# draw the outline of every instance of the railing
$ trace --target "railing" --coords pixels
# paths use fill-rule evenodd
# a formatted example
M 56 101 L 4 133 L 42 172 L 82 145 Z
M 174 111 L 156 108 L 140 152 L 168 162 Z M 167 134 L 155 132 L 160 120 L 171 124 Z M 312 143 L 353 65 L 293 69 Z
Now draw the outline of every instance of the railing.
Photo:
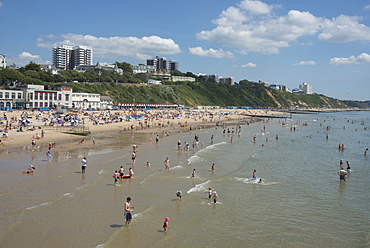
M 37 129 L 50 130 L 58 132 L 78 133 L 85 133 L 89 132 L 89 127 L 83 125 L 75 126 L 69 126 L 55 125 L 51 126 L 47 125 L 45 126 L 40 126 L 35 128 Z

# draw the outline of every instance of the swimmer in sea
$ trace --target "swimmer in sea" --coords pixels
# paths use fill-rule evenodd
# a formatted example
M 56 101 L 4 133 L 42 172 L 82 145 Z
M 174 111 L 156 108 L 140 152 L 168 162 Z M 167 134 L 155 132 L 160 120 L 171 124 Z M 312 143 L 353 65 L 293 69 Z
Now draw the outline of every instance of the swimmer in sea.
M 215 164 L 213 163 L 211 167 L 211 170 L 214 171 L 215 169 Z
M 347 167 L 347 171 L 350 171 L 351 169 L 351 167 L 349 161 L 346 161 Z
M 33 173 L 35 171 L 35 167 L 31 164 L 29 168 L 28 169 L 28 170 L 22 172 L 24 173 L 28 173 L 26 174 Z
M 261 178 L 258 182 L 259 184 L 264 182 L 263 181 Z

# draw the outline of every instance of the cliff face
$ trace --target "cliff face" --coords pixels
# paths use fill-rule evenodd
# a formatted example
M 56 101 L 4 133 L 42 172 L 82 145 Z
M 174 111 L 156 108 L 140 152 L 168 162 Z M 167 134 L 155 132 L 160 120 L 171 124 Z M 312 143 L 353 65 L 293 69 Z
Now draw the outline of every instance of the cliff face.
M 69 86 L 72 86 L 74 91 L 80 90 L 85 92 L 96 93 L 112 97 L 116 103 L 161 103 L 178 104 L 188 106 L 196 106 L 200 105 L 228 107 L 229 106 L 260 106 L 276 108 L 300 107 L 313 108 L 347 108 L 351 107 L 370 108 L 369 104 L 365 102 L 343 101 L 320 95 L 299 95 L 267 88 L 261 85 L 253 83 L 229 86 L 230 85 L 207 82 L 200 82 L 192 83 L 188 82 L 186 83 L 167 85 L 149 85 L 127 84 L 102 83 L 100 84 L 80 84 L 70 83 Z

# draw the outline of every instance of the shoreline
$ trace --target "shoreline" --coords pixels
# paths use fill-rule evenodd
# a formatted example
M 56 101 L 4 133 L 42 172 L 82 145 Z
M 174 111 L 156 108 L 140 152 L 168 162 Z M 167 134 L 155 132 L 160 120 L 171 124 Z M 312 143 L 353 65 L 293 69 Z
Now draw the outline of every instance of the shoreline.
M 17 123 L 22 113 L 21 111 L 1 111 L 0 115 L 4 117 L 4 112 L 7 113 L 8 124 L 12 122 L 12 128 L 7 128 L 6 120 L 2 120 L 0 124 L 1 135 L 5 129 L 8 133 L 8 137 L 1 137 L 0 151 L 3 150 L 27 146 L 31 146 L 32 140 L 35 140 L 36 144 L 44 146 L 52 142 L 72 143 L 82 139 L 87 140 L 91 140 L 96 136 L 104 135 L 104 133 L 115 131 L 122 131 L 142 133 L 153 133 L 157 134 L 164 133 L 170 133 L 174 131 L 185 131 L 200 125 L 208 125 L 210 126 L 230 123 L 247 122 L 257 118 L 249 117 L 244 114 L 247 110 L 232 110 L 226 109 L 199 111 L 194 109 L 189 112 L 198 114 L 188 114 L 182 113 L 178 118 L 171 117 L 168 113 L 174 113 L 177 111 L 162 110 L 152 111 L 148 111 L 148 117 L 112 122 L 108 121 L 95 125 L 93 121 L 85 116 L 95 115 L 99 112 L 93 111 L 88 111 L 72 114 L 80 119 L 84 119 L 83 124 L 78 124 L 91 134 L 86 135 L 81 135 L 64 132 L 60 130 L 74 128 L 71 126 L 60 126 L 55 127 L 47 125 L 44 118 L 48 118 L 53 114 L 48 112 L 43 113 L 36 118 L 37 112 L 34 112 L 29 115 L 30 122 L 28 126 L 33 126 L 33 129 L 20 132 L 20 127 Z M 128 115 L 127 111 L 115 111 L 112 115 Z M 266 111 L 256 110 L 252 111 L 248 110 L 250 112 L 262 115 Z M 275 115 L 280 114 L 280 112 L 270 111 L 269 115 Z M 109 111 L 101 111 L 100 115 L 105 113 L 109 113 Z M 144 121 L 148 124 L 146 126 L 142 125 Z M 44 133 L 43 137 L 40 132 Z
M 158 134 L 166 132 L 187 130 L 191 127 L 195 127 L 201 125 L 215 125 L 231 123 L 246 122 L 261 118 L 281 118 L 289 113 L 302 114 L 309 112 L 316 113 L 342 112 L 349 111 L 370 111 L 370 109 L 311 109 L 294 111 L 274 110 L 242 109 L 224 109 L 204 110 L 192 109 L 187 111 L 169 110 L 131 111 L 87 111 L 76 113 L 72 113 L 73 116 L 83 120 L 83 124 L 78 125 L 79 129 L 85 130 L 91 134 L 83 135 L 73 134 L 61 130 L 73 129 L 73 126 L 49 126 L 45 120 L 49 120 L 53 114 L 50 112 L 43 112 L 33 111 L 29 116 L 30 126 L 34 126 L 33 130 L 28 130 L 19 132 L 19 122 L 22 111 L 0 111 L 0 116 L 4 116 L 7 112 L 7 119 L 13 124 L 11 129 L 7 128 L 6 120 L 1 120 L 0 123 L 1 136 L 4 130 L 8 129 L 8 138 L 0 136 L 0 151 L 29 145 L 30 147 L 33 138 L 37 144 L 45 145 L 51 142 L 76 142 L 80 139 L 91 140 L 96 136 L 103 135 L 108 132 L 117 131 L 122 131 L 144 133 L 153 133 Z M 111 116 L 125 116 L 134 114 L 139 112 L 145 112 L 147 117 L 135 118 L 131 118 L 130 120 L 110 121 L 101 122 L 107 113 Z M 104 117 L 98 119 L 99 124 L 95 125 L 96 119 L 92 120 L 91 116 L 99 115 Z M 44 131 L 44 137 L 39 134 Z M 142 123 L 145 122 L 145 127 Z M 40 138 L 35 137 L 40 136 Z

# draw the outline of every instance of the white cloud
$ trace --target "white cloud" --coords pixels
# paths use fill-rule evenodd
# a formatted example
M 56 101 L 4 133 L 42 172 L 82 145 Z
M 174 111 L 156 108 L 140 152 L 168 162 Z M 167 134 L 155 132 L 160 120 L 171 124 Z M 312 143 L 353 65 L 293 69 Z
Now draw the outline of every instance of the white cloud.
M 139 38 L 135 37 L 121 37 L 117 36 L 113 37 L 97 37 L 90 35 L 83 35 L 70 33 L 60 35 L 63 40 L 54 42 L 46 40 L 43 38 L 38 38 L 37 45 L 41 47 L 51 48 L 60 45 L 79 45 L 92 47 L 95 56 L 102 58 L 115 58 L 122 56 L 133 59 L 143 60 L 152 57 L 148 54 L 176 54 L 181 52 L 180 46 L 171 39 L 167 39 L 156 36 L 151 36 Z M 58 37 L 52 35 L 44 36 L 49 39 L 58 38 Z
M 219 25 L 224 25 L 222 26 L 231 25 L 238 25 L 247 20 L 248 19 L 243 12 L 239 9 L 232 6 L 227 9 L 223 11 L 222 12 L 219 17 L 218 19 L 212 21 L 214 24 Z
M 363 8 L 365 9 L 370 9 L 370 5 L 368 5 Z
M 15 64 L 18 66 L 23 66 L 29 64 L 31 61 L 37 64 L 48 64 L 51 62 L 43 59 L 42 58 L 42 57 L 38 55 L 33 55 L 30 53 L 25 51 L 20 54 L 16 56 L 8 58 L 8 60 L 7 58 L 8 64 Z
M 0 1 L 0 7 L 4 6 L 3 5 L 2 1 L 1 3 Z
M 358 22 L 361 18 L 354 16 L 354 17 L 342 15 L 331 20 L 325 20 L 323 31 L 318 37 L 321 40 L 329 41 L 335 43 L 343 43 L 360 40 L 365 41 L 370 41 L 370 27 L 365 26 L 365 25 Z
M 339 43 L 355 41 L 370 41 L 370 27 L 364 25 L 359 22 L 362 18 L 342 15 L 336 18 L 330 19 L 315 16 L 308 12 L 296 10 L 290 10 L 286 15 L 278 16 L 271 11 L 277 6 L 266 4 L 260 1 L 247 0 L 243 0 L 236 5 L 236 7 L 232 6 L 223 11 L 216 20 L 211 21 L 217 26 L 211 30 L 202 30 L 196 34 L 198 39 L 207 40 L 223 46 L 238 49 L 241 54 L 246 54 L 249 52 L 255 52 L 269 54 L 278 54 L 281 48 L 288 47 L 293 43 L 298 44 L 297 40 L 302 37 L 317 35 L 321 41 Z
M 274 6 L 266 4 L 260 1 L 248 0 L 242 0 L 238 5 L 241 9 L 249 11 L 250 14 L 261 15 L 270 13 Z
M 189 48 L 189 53 L 192 55 L 200 56 L 204 57 L 219 58 L 233 58 L 234 56 L 231 52 L 227 51 L 225 51 L 222 49 L 220 49 L 216 50 L 211 48 L 206 50 L 200 47 L 191 47 L 193 48 Z
M 257 67 L 257 64 L 249 62 L 249 63 L 242 65 L 235 65 L 234 67 L 249 68 Z
M 370 63 L 370 55 L 366 53 L 363 53 L 356 57 L 352 55 L 352 56 L 345 58 L 333 57 L 335 58 L 330 59 L 330 64 L 335 65 L 353 64 L 366 63 Z
M 315 61 L 301 61 L 297 63 L 292 64 L 294 65 L 298 65 L 302 66 L 309 65 L 316 65 Z

